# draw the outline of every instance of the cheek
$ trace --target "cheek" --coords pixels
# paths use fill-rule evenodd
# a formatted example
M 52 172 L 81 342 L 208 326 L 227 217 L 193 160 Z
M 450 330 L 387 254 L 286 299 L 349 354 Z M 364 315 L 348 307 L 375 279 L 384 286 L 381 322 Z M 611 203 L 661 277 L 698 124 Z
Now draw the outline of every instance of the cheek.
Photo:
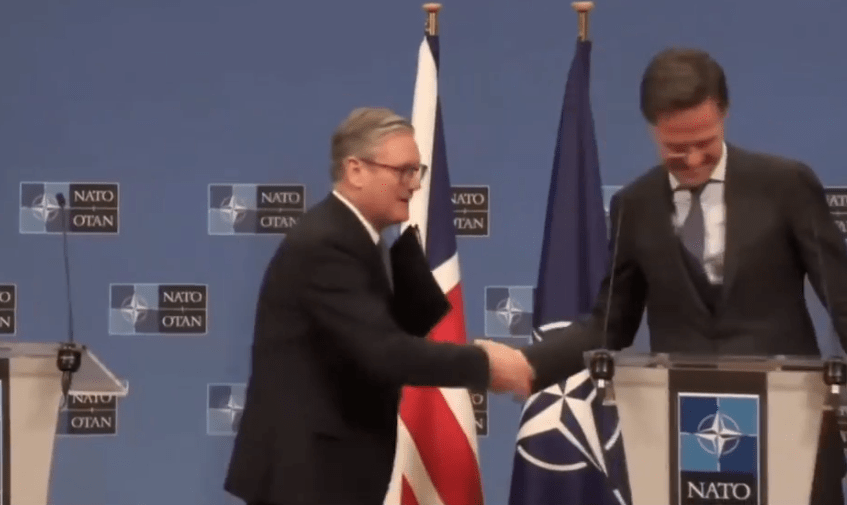
M 376 190 L 378 194 L 383 195 L 387 199 L 391 198 L 392 199 L 396 196 L 399 190 L 398 185 L 396 181 L 387 180 L 383 180 L 378 183 Z
M 710 152 L 710 159 L 709 161 L 713 164 L 717 164 L 721 157 L 723 153 L 722 146 Z

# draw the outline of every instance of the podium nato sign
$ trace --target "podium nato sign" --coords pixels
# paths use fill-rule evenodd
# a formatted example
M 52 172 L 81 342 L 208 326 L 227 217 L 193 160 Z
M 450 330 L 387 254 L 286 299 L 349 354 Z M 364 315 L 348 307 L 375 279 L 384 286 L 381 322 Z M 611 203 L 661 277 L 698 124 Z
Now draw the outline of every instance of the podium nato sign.
M 746 372 L 670 371 L 670 449 L 672 502 L 677 505 L 703 505 L 708 504 L 757 505 L 765 503 L 766 475 L 765 443 L 760 434 L 766 433 L 762 414 L 765 410 L 766 386 L 763 374 Z

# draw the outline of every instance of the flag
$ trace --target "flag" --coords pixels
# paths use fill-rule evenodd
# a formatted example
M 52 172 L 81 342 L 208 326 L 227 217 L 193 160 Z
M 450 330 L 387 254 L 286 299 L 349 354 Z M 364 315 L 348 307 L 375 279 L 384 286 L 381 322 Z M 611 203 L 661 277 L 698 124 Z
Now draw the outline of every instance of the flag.
M 597 292 L 608 269 L 608 235 L 597 149 L 589 97 L 591 41 L 578 41 L 566 84 L 553 163 L 541 255 L 533 311 L 534 341 L 553 336 L 577 318 L 590 312 Z M 586 369 L 528 398 L 522 412 L 513 465 L 509 505 L 622 505 L 630 503 L 619 425 L 615 409 L 602 404 Z
M 398 424 L 398 444 L 393 476 L 384 505 L 483 505 L 475 422 L 470 395 L 464 388 L 437 388 L 405 387 L 403 393 Z M 439 40 L 437 36 L 426 35 L 420 47 L 412 113 L 412 123 L 423 163 L 431 167 L 410 203 L 410 219 L 404 226 L 417 224 L 431 270 L 452 308 L 433 330 L 428 339 L 463 344 L 467 342 L 464 321 L 463 301 L 452 202 L 438 89 Z

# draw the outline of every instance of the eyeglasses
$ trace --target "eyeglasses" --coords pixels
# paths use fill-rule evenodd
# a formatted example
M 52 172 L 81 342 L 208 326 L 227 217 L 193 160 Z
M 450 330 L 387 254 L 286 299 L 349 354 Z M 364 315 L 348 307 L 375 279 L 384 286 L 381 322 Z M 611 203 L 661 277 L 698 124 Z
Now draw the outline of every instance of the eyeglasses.
M 683 159 L 689 156 L 692 152 L 699 153 L 708 151 L 719 139 L 718 137 L 708 139 L 691 144 L 667 144 L 663 143 L 662 147 L 668 158 L 675 159 Z
M 427 165 L 421 164 L 414 166 L 396 166 L 380 163 L 373 160 L 363 158 L 362 161 L 377 166 L 393 170 L 400 174 L 401 182 L 409 182 L 417 172 L 420 172 L 420 178 L 422 180 L 428 169 Z

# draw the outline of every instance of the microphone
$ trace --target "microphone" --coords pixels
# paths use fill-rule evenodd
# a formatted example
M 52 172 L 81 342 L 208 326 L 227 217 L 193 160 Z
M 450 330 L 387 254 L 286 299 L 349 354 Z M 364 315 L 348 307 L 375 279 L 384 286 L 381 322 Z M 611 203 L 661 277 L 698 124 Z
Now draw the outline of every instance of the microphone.
M 825 410 L 833 410 L 838 430 L 843 444 L 847 444 L 847 411 L 842 404 L 842 395 L 847 383 L 847 365 L 842 358 L 834 356 L 826 360 L 824 364 L 824 381 L 830 390 L 825 406 Z M 829 318 L 830 329 L 829 333 L 833 342 L 836 336 L 832 306 L 832 299 L 829 292 L 825 265 L 823 259 L 822 249 L 817 226 L 812 219 L 813 231 L 818 259 L 825 307 Z
M 624 209 L 622 201 L 617 217 L 615 229 L 614 246 L 612 255 L 610 277 L 605 310 L 602 333 L 602 349 L 592 354 L 589 367 L 590 375 L 594 379 L 598 393 L 601 397 L 604 406 L 614 405 L 614 394 L 610 384 L 614 374 L 614 361 L 608 349 L 608 327 L 610 315 L 610 308 L 614 287 L 622 219 Z
M 57 357 L 57 367 L 62 373 L 61 387 L 62 391 L 62 407 L 66 403 L 72 380 L 72 374 L 80 369 L 81 361 L 81 353 L 78 346 L 74 343 L 72 302 L 68 248 L 65 198 L 62 193 L 55 194 L 60 210 L 60 216 L 62 225 L 63 247 L 63 254 L 66 283 L 68 312 L 68 341 L 60 345 Z
M 610 316 L 610 307 L 613 296 L 614 284 L 620 240 L 622 218 L 624 211 L 624 205 L 621 199 L 615 226 L 614 246 L 612 254 L 609 278 L 609 289 L 607 295 L 602 334 L 602 349 L 592 354 L 590 362 L 590 374 L 593 379 L 603 407 L 615 406 L 615 398 L 612 380 L 614 373 L 614 360 L 609 350 L 608 333 L 608 328 Z M 620 475 L 624 475 L 626 471 L 623 461 L 619 458 L 615 458 L 614 466 Z M 600 418 L 600 423 L 607 424 L 609 412 L 605 409 L 601 409 Z M 620 420 L 617 420 L 618 428 L 620 430 Z M 617 443 L 622 444 L 622 440 L 618 439 Z
M 608 350 L 608 339 L 609 307 L 611 303 L 613 293 L 619 244 L 623 211 L 623 203 L 621 203 L 621 208 L 618 214 L 616 226 L 615 240 L 611 265 L 612 265 L 610 275 L 610 285 L 607 300 L 606 308 L 604 316 L 603 337 L 603 348 Z
M 823 259 L 822 250 L 817 226 L 813 220 L 812 222 L 813 232 L 822 284 L 823 295 L 825 299 L 825 306 L 829 320 L 829 334 L 832 339 L 835 340 L 837 336 L 835 331 L 834 320 L 834 315 L 832 311 L 832 299 L 828 287 L 826 269 Z

